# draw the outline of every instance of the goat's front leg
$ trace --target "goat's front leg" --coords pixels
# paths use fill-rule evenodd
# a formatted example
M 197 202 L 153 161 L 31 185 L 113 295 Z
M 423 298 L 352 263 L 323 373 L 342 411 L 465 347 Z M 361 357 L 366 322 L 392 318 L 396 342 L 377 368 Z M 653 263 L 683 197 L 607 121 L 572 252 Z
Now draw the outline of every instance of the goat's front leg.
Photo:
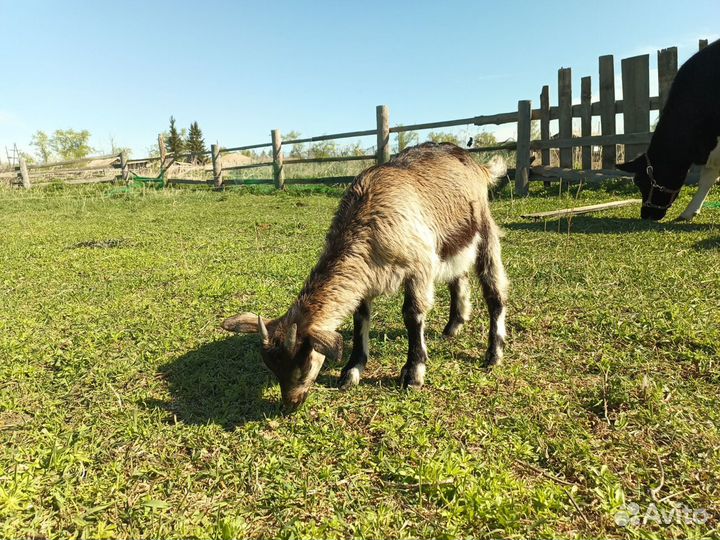
M 401 371 L 400 382 L 402 388 L 413 389 L 420 389 L 424 382 L 426 367 L 427 351 L 424 333 L 424 325 L 425 315 L 432 305 L 433 297 L 433 288 L 432 281 L 430 280 L 421 284 L 416 281 L 408 281 L 405 286 L 405 294 L 403 306 L 403 317 L 408 334 L 408 356 L 407 361 Z
M 678 220 L 685 220 L 689 221 L 699 214 L 703 203 L 713 185 L 714 185 L 720 175 L 720 170 L 712 167 L 708 163 L 702 170 L 697 191 L 693 198 L 687 207 L 678 218 Z
M 476 265 L 477 273 L 482 285 L 483 293 L 488 309 L 490 317 L 490 325 L 488 343 L 485 360 L 487 366 L 492 366 L 501 362 L 503 356 L 506 333 L 505 325 L 506 307 L 506 301 L 508 282 L 502 262 L 498 228 L 492 219 L 488 217 L 483 230 L 483 240 L 480 244 Z
M 339 389 L 346 390 L 357 385 L 364 370 L 368 359 L 369 349 L 369 329 L 371 314 L 371 302 L 366 299 L 361 302 L 354 313 L 353 318 L 353 348 L 348 362 L 341 373 L 338 383 Z
M 462 328 L 465 322 L 469 320 L 472 308 L 470 298 L 470 294 L 469 281 L 467 275 L 463 275 L 450 282 L 448 285 L 451 299 L 450 314 L 449 320 L 443 331 L 444 335 L 450 337 L 456 336 Z

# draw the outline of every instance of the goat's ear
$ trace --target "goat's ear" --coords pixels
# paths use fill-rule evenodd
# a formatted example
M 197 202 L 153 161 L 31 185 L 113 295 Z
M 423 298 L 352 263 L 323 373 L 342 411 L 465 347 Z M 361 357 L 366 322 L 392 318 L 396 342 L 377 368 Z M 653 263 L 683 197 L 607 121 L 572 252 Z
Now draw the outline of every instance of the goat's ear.
M 230 332 L 245 333 L 256 333 L 260 331 L 259 322 L 259 316 L 253 313 L 248 312 L 242 313 L 224 320 L 222 324 L 222 328 Z M 270 322 L 269 320 L 262 319 L 267 326 Z
M 616 165 L 616 168 L 622 171 L 630 173 L 639 173 L 643 171 L 646 167 L 646 161 L 644 156 L 639 156 L 639 157 L 629 162 L 624 163 Z
M 308 336 L 311 341 L 314 350 L 328 357 L 338 360 L 342 359 L 343 343 L 343 338 L 338 332 L 330 331 L 317 331 L 312 333 Z

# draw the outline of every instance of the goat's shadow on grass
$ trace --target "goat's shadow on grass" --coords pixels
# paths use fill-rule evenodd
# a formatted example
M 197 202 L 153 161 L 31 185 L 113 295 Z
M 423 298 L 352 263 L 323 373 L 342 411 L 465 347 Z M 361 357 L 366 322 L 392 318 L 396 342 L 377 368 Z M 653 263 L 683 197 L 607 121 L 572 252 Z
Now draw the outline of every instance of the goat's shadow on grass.
M 161 367 L 159 373 L 166 380 L 171 397 L 169 401 L 147 401 L 147 407 L 166 409 L 172 419 L 189 424 L 204 425 L 214 422 L 228 431 L 247 422 L 281 415 L 280 402 L 263 398 L 264 390 L 275 382 L 260 358 L 258 338 L 253 335 L 238 335 L 209 343 L 189 352 Z
M 720 236 L 716 237 L 708 238 L 701 240 L 694 244 L 694 249 L 698 251 L 713 250 L 720 251 Z
M 718 225 L 707 223 L 694 223 L 667 221 L 656 222 L 645 220 L 623 217 L 573 216 L 568 224 L 568 218 L 554 218 L 546 220 L 518 221 L 503 224 L 503 229 L 510 230 L 568 234 L 568 225 L 571 234 L 611 234 L 634 233 L 654 231 L 693 232 L 705 231 L 716 229 Z

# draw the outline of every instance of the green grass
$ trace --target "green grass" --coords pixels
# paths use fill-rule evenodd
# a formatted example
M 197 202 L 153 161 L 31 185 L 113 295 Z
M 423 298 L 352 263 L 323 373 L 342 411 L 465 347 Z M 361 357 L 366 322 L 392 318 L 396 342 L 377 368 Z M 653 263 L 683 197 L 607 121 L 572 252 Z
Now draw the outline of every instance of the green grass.
M 333 387 L 341 365 L 328 365 L 304 407 L 292 417 L 279 416 L 279 391 L 258 357 L 256 337 L 224 334 L 218 327 L 223 318 L 244 309 L 275 316 L 288 306 L 315 261 L 340 192 L 335 189 L 295 189 L 281 195 L 264 188 L 238 188 L 221 193 L 186 189 L 108 198 L 106 187 L 0 192 L 0 537 L 193 537 L 210 538 L 257 537 L 474 537 L 717 537 L 720 512 L 720 365 L 720 212 L 707 207 L 693 224 L 639 222 L 637 206 L 568 220 L 530 223 L 519 214 L 626 197 L 631 193 L 615 187 L 569 195 L 536 191 L 530 198 L 512 201 L 506 193 L 492 204 L 495 217 L 504 227 L 503 256 L 511 281 L 506 362 L 489 373 L 481 367 L 488 320 L 475 282 L 475 319 L 451 342 L 439 336 L 448 313 L 448 295 L 442 287 L 428 323 L 429 363 L 425 389 L 406 395 L 395 384 L 407 346 L 398 296 L 376 301 L 371 336 L 371 359 L 361 386 L 344 394 Z M 636 503 L 644 510 L 652 502 L 667 513 L 675 502 L 709 512 L 705 524 L 616 526 L 614 517 L 624 504 Z M 693 189 L 676 202 L 671 218 L 681 212 Z M 350 321 L 341 328 L 349 347 Z

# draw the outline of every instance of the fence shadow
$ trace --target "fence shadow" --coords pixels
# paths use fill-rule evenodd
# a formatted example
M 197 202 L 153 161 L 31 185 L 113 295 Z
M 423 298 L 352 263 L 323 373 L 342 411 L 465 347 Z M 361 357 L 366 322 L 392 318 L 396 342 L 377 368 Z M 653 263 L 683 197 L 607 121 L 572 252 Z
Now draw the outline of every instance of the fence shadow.
M 214 422 L 228 431 L 247 422 L 281 415 L 281 407 L 279 401 L 263 399 L 263 390 L 274 383 L 272 376 L 265 367 L 260 357 L 257 335 L 238 335 L 206 344 L 166 364 L 159 369 L 159 375 L 166 380 L 171 397 L 168 401 L 157 400 L 145 402 L 147 407 L 166 409 L 172 419 L 186 423 L 204 425 Z
M 565 218 L 555 218 L 545 221 L 541 220 L 535 221 L 519 221 L 502 224 L 503 229 L 509 230 L 543 232 L 568 235 L 568 225 L 570 234 L 622 234 L 652 231 L 697 232 L 716 229 L 718 225 L 706 223 L 695 223 L 667 221 L 657 222 L 625 217 L 580 216 L 576 216 L 569 220 Z
M 720 236 L 711 238 L 707 238 L 698 242 L 693 245 L 694 249 L 698 251 L 709 250 L 715 250 L 720 251 Z

